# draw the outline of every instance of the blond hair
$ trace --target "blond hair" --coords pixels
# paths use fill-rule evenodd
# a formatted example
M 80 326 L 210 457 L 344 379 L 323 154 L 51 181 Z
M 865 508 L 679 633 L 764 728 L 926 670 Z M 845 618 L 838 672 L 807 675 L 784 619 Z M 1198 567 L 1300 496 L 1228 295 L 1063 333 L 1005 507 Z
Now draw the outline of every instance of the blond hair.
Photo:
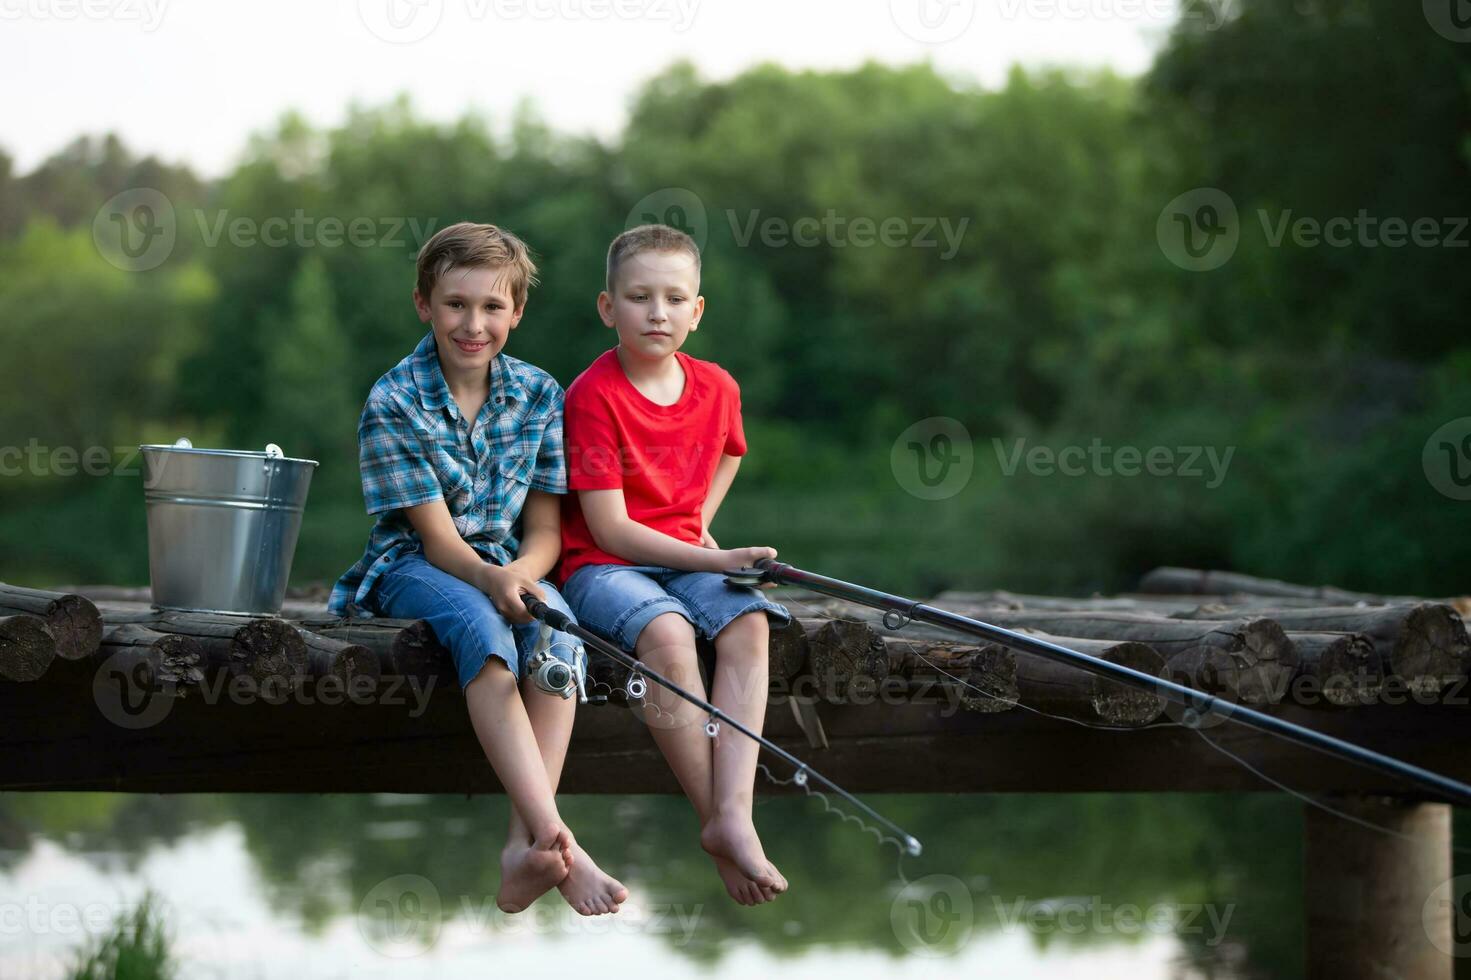
M 698 246 L 692 237 L 684 232 L 663 224 L 645 224 L 625 231 L 616 237 L 609 246 L 607 256 L 605 288 L 611 293 L 619 268 L 624 261 L 639 253 L 651 251 L 668 253 L 685 252 L 693 258 L 696 275 L 700 272 L 701 258 Z
M 530 287 L 537 283 L 537 269 L 526 244 L 515 234 L 491 224 L 460 222 L 437 231 L 422 247 L 417 258 L 417 285 L 419 293 L 428 302 L 434 286 L 442 276 L 455 267 L 480 267 L 503 268 L 509 273 L 509 284 L 516 309 L 524 306 Z

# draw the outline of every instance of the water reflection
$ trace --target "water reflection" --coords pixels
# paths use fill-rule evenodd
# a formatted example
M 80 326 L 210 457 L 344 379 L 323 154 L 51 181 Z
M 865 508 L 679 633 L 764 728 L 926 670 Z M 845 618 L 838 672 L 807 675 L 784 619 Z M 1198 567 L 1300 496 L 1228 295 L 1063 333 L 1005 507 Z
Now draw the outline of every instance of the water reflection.
M 39 866 L 61 868 L 74 893 L 98 888 L 137 892 L 146 878 L 177 907 L 193 893 L 174 879 L 204 880 L 221 908 L 248 902 L 230 889 L 258 892 L 263 921 L 216 925 L 254 938 L 229 959 L 254 968 L 221 976 L 273 975 L 262 966 L 288 947 L 328 960 L 349 947 L 367 959 L 353 966 L 354 977 L 410 961 L 458 970 L 483 952 L 532 949 L 597 957 L 615 948 L 662 962 L 728 970 L 757 956 L 764 972 L 794 972 L 819 951 L 849 964 L 854 977 L 881 966 L 921 969 L 942 963 L 1087 964 L 1087 976 L 1121 963 L 1119 976 L 1290 977 L 1301 975 L 1301 808 L 1292 799 L 1265 795 L 899 795 L 874 797 L 873 804 L 925 841 L 924 857 L 907 859 L 805 798 L 760 799 L 756 818 L 770 855 L 791 881 L 791 892 L 770 905 L 748 910 L 732 903 L 697 844 L 697 823 L 686 802 L 673 796 L 565 797 L 561 812 L 591 855 L 632 889 L 632 901 L 618 920 L 579 920 L 553 893 L 522 917 L 505 917 L 493 905 L 508 810 L 506 798 L 387 795 L 151 795 L 79 794 L 0 795 L 0 908 L 11 910 L 0 953 L 54 948 L 17 919 L 18 903 L 84 903 L 86 896 L 52 891 Z M 207 949 L 224 949 L 217 934 Z

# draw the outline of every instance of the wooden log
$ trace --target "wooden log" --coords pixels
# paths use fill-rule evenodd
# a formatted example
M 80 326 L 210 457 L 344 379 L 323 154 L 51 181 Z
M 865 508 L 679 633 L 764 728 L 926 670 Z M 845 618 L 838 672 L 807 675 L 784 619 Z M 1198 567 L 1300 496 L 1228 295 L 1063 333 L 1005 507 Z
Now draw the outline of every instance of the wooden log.
M 298 633 L 306 648 L 308 671 L 312 677 L 335 677 L 345 682 L 357 677 L 366 677 L 376 682 L 381 678 L 382 668 L 379 655 L 363 645 L 296 627 Z
M 1142 577 L 1138 588 L 1138 592 L 1173 595 L 1238 593 L 1257 596 L 1310 600 L 1319 605 L 1351 606 L 1361 602 L 1370 605 L 1414 604 L 1426 601 L 1423 597 L 1384 595 L 1351 591 L 1329 586 L 1308 586 L 1228 571 L 1202 570 L 1165 566 L 1151 570 Z
M 373 617 L 346 619 L 338 618 L 302 619 L 294 621 L 297 626 L 322 636 L 355 645 L 371 651 L 378 660 L 381 677 L 399 676 L 416 678 L 420 683 L 459 689 L 451 655 L 437 640 L 429 623 L 423 620 L 405 620 Z
M 809 661 L 812 675 L 817 678 L 820 685 L 842 688 L 858 677 L 876 680 L 889 675 L 889 655 L 883 640 L 867 623 L 846 619 L 835 619 L 820 624 L 809 637 Z
M 1019 669 L 1016 655 L 1010 649 L 994 644 L 985 644 L 975 649 L 964 676 L 960 702 L 968 711 L 984 714 L 993 714 L 1013 710 L 1022 698 L 1019 682 Z
M 926 601 L 927 604 L 965 615 L 972 615 L 967 610 L 1007 609 L 1056 610 L 1143 611 L 1152 604 L 1141 600 L 1098 596 L 1083 598 L 1054 597 L 1015 593 L 1003 590 L 970 591 L 962 590 L 947 590 Z M 1178 601 L 1164 600 L 1176 606 Z
M 810 651 L 807 628 L 795 616 L 784 626 L 771 626 L 769 642 L 769 673 L 772 678 L 790 679 L 801 673 L 807 667 Z
M 0 583 L 0 614 L 27 614 L 36 616 L 45 621 L 55 639 L 56 656 L 69 660 L 81 660 L 96 651 L 102 637 L 102 623 L 97 607 L 89 600 L 79 595 L 25 588 Z
M 1078 667 L 1024 652 L 1015 653 L 1016 685 L 1022 705 L 1053 715 L 1058 715 L 1096 724 L 1124 727 L 1139 727 L 1157 721 L 1166 707 L 1165 700 L 1140 688 L 1094 674 Z M 1165 670 L 1165 659 L 1154 647 L 1135 641 L 1098 640 L 1034 633 L 1037 637 L 1101 660 L 1160 677 Z
M 1471 662 L 1471 647 L 1464 620 L 1447 604 L 1422 602 L 1417 604 L 1369 608 L 1337 607 L 1268 610 L 1264 613 L 1287 629 L 1297 631 L 1360 632 L 1372 641 L 1386 672 L 1394 674 L 1404 682 L 1413 695 L 1433 695 L 1465 678 Z
M 1292 701 L 1312 707 L 1321 704 L 1337 707 L 1347 707 L 1371 704 L 1378 696 L 1383 683 L 1383 671 L 1371 639 L 1362 634 L 1350 632 L 1313 632 L 1288 630 L 1288 636 L 1293 642 L 1297 659 L 1297 671 L 1292 680 Z
M 197 687 L 204 679 L 204 653 L 200 642 L 193 637 L 181 634 L 161 633 L 138 624 L 106 625 L 95 660 L 98 666 L 134 672 L 140 683 L 154 690 L 171 690 L 181 693 Z
M 221 614 L 193 613 L 154 610 L 146 611 L 116 607 L 104 602 L 101 607 L 104 622 L 110 625 L 138 624 L 158 632 L 190 636 L 197 640 L 201 649 L 203 666 L 206 671 L 223 671 L 229 676 L 248 676 L 262 684 L 272 677 L 290 682 L 308 675 L 306 644 L 297 630 L 286 621 L 265 617 L 253 618 Z
M 1297 667 L 1293 647 L 1284 630 L 1271 619 L 1246 618 L 1234 621 L 1185 620 L 1126 613 L 1090 612 L 1037 612 L 997 610 L 988 622 L 1014 631 L 1033 630 L 1058 636 L 1119 642 L 1134 641 L 1150 645 L 1167 660 L 1202 646 L 1226 655 L 1212 657 L 1212 682 L 1219 681 L 1218 693 L 1229 693 L 1249 704 L 1264 704 L 1280 702 Z
M 46 621 L 38 616 L 23 614 L 0 617 L 0 677 L 13 681 L 33 681 L 42 677 L 56 658 L 56 640 Z

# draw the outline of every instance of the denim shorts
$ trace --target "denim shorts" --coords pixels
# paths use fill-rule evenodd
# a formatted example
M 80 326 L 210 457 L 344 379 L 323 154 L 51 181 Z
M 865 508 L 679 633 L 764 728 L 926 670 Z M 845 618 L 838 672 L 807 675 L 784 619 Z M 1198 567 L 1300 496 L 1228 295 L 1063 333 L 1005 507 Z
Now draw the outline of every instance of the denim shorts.
M 417 551 L 396 559 L 381 573 L 368 599 L 379 615 L 390 618 L 427 620 L 440 643 L 450 651 L 462 690 L 480 673 L 490 655 L 502 660 L 518 680 L 525 676 L 527 663 L 545 646 L 553 655 L 577 669 L 586 669 L 586 655 L 578 639 L 534 620 L 528 624 L 512 624 L 505 619 L 482 590 L 432 565 Z M 571 611 L 558 591 L 544 580 L 539 583 L 550 606 L 570 615 Z
M 767 599 L 758 588 L 726 584 L 724 574 L 709 572 L 688 572 L 657 566 L 601 564 L 581 567 L 562 586 L 568 602 L 575 611 L 579 622 L 631 652 L 641 631 L 657 616 L 673 611 L 688 620 L 700 634 L 713 640 L 729 623 L 742 614 L 764 609 L 770 619 L 781 626 L 792 619 L 786 608 Z

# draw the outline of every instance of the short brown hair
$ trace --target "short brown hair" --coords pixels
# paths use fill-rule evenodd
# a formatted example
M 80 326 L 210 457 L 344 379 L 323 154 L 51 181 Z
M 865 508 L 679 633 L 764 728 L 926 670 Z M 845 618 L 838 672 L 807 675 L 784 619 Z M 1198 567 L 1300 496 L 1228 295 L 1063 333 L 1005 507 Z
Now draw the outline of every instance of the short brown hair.
M 516 308 L 524 307 L 530 287 L 537 283 L 537 269 L 526 244 L 514 234 L 495 225 L 460 222 L 439 230 L 422 247 L 417 256 L 417 285 L 420 295 L 428 302 L 434 286 L 442 276 L 454 267 L 501 267 L 509 271 L 509 283 Z
M 609 246 L 607 257 L 605 287 L 610 294 L 620 265 L 631 256 L 645 251 L 664 252 L 685 252 L 692 257 L 697 275 L 700 270 L 701 258 L 698 246 L 692 237 L 684 232 L 663 224 L 645 224 L 625 231 L 616 237 Z

